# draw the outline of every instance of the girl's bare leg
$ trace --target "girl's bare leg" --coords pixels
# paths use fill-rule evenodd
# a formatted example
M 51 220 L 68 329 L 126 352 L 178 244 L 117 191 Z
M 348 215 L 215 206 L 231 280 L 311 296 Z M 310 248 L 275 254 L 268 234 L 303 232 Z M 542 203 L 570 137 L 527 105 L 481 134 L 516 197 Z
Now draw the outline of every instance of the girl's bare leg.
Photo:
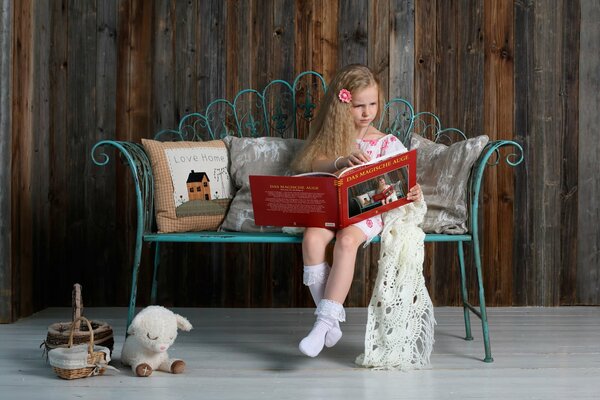
M 325 291 L 324 298 L 342 304 L 345 300 L 349 291 L 353 278 L 358 247 L 366 240 L 365 234 L 358 228 L 354 226 L 350 226 L 337 232 L 333 253 L 333 263 Z
M 325 254 L 326 248 L 329 243 L 334 237 L 335 233 L 330 230 L 322 228 L 306 228 L 303 239 L 302 246 L 304 264 L 308 266 L 316 265 L 325 262 Z
M 358 228 L 352 226 L 337 232 L 334 248 L 334 262 L 328 279 L 324 298 L 319 303 L 317 309 L 317 320 L 308 336 L 301 341 L 299 348 L 304 354 L 313 357 L 319 354 L 325 344 L 329 341 L 328 347 L 335 345 L 342 335 L 338 322 L 345 321 L 345 314 L 342 304 L 346 297 L 352 281 L 358 246 L 366 240 L 364 233 Z M 307 242 L 305 256 L 305 263 L 308 258 L 312 262 L 318 262 L 325 259 L 325 247 L 322 251 L 322 258 L 318 258 L 318 244 L 324 236 L 310 232 L 308 240 L 315 240 L 315 243 Z M 303 244 L 303 252 L 305 247 Z
M 325 260 L 325 254 L 327 245 L 334 238 L 334 232 L 319 228 L 308 228 L 305 232 L 303 243 L 303 251 L 304 267 L 303 282 L 309 289 L 316 306 L 320 303 L 324 296 L 325 287 L 329 276 L 330 268 L 328 264 Z M 333 328 L 329 330 L 325 336 L 325 346 L 332 347 L 341 339 L 342 333 L 338 321 L 335 321 Z

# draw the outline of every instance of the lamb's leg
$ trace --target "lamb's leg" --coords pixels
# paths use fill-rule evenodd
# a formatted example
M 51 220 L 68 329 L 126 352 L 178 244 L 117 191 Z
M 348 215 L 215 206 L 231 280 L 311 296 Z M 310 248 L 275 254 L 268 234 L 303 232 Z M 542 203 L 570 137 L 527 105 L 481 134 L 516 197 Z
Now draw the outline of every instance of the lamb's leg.
M 153 371 L 152 367 L 146 363 L 141 363 L 134 367 L 132 364 L 132 369 L 135 374 L 140 377 L 147 377 L 151 375 Z
M 158 369 L 165 372 L 169 372 L 174 374 L 178 374 L 184 372 L 185 368 L 186 365 L 184 361 L 179 359 L 169 359 L 160 364 L 160 365 Z

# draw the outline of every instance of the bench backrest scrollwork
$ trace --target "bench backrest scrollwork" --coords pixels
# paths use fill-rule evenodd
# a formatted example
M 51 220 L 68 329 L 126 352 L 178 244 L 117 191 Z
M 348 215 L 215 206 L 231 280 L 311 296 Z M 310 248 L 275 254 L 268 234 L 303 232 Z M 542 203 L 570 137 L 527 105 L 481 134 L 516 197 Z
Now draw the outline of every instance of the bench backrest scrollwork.
M 275 80 L 266 85 L 262 91 L 247 89 L 240 91 L 233 100 L 217 99 L 208 104 L 204 111 L 188 114 L 181 119 L 177 128 L 162 130 L 155 135 L 155 140 L 170 141 L 202 141 L 218 139 L 231 135 L 242 137 L 262 137 L 305 138 L 308 134 L 310 122 L 315 117 L 319 102 L 327 88 L 324 78 L 318 72 L 306 71 L 298 75 L 292 83 L 281 80 Z M 383 107 L 381 119 L 373 124 L 382 132 L 394 134 L 410 149 L 411 136 L 415 133 L 435 142 L 449 145 L 468 138 L 463 132 L 454 128 L 443 128 L 440 120 L 435 114 L 428 112 L 415 112 L 410 102 L 401 98 L 392 98 Z M 103 152 L 96 154 L 97 148 L 107 145 L 117 148 L 130 168 L 135 183 L 138 214 L 138 232 L 151 233 L 153 226 L 153 183 L 150 163 L 141 145 L 129 142 L 105 140 L 96 143 L 91 152 L 95 165 L 106 165 L 109 161 L 108 155 Z M 503 140 L 490 142 L 483 152 L 478 163 L 472 170 L 469 187 L 470 209 L 469 232 L 477 232 L 479 193 L 486 165 L 495 165 L 502 160 L 514 167 L 523 160 L 523 149 L 517 142 Z M 502 158 L 499 149 L 505 146 L 512 148 L 513 152 Z

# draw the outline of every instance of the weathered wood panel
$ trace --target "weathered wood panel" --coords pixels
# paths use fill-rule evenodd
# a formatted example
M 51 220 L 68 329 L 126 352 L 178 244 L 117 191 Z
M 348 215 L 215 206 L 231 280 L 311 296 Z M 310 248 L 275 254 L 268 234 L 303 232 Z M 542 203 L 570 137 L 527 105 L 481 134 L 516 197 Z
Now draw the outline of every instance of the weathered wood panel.
M 536 244 L 534 252 L 532 291 L 532 304 L 547 305 L 558 305 L 558 294 L 561 253 L 560 232 L 560 183 L 561 175 L 562 143 L 559 134 L 563 118 L 560 97 L 560 79 L 561 73 L 560 46 L 561 36 L 558 27 L 562 27 L 562 8 L 554 6 L 555 2 L 543 1 L 534 3 L 533 60 L 533 90 L 531 122 L 532 141 L 529 150 L 533 163 L 532 168 L 535 179 L 532 183 L 534 204 L 533 215 L 533 239 Z
M 171 2 L 156 0 L 154 4 L 153 18 L 151 31 L 152 37 L 152 89 L 151 93 L 161 93 L 161 96 L 152 96 L 152 126 L 152 130 L 156 131 L 175 126 L 180 118 L 195 108 L 195 86 L 192 82 L 194 81 L 195 52 L 194 48 L 195 38 L 194 34 L 195 20 L 195 4 L 190 2 Z
M 368 64 L 368 3 L 350 0 L 339 0 L 339 15 L 338 19 L 339 39 L 339 61 L 338 66 L 340 67 L 354 63 Z
M 94 58 L 96 73 L 95 90 L 95 115 L 94 124 L 89 124 L 89 138 L 86 144 L 86 162 L 85 167 L 87 216 L 103 216 L 95 219 L 95 224 L 86 223 L 88 247 L 88 254 L 93 255 L 92 271 L 106 271 L 100 276 L 93 274 L 84 289 L 84 301 L 90 301 L 94 304 L 110 303 L 120 296 L 121 291 L 127 291 L 127 284 L 116 279 L 123 268 L 114 261 L 120 258 L 112 236 L 105 232 L 115 232 L 116 222 L 116 211 L 114 204 L 114 197 L 115 183 L 115 162 L 105 168 L 97 168 L 90 160 L 89 150 L 97 140 L 116 138 L 116 109 L 117 75 L 117 2 L 98 2 L 96 14 L 96 53 Z M 98 193 L 106 193 L 108 197 L 99 197 Z M 96 292 L 95 297 L 86 295 L 89 291 L 92 296 Z M 69 295 L 63 291 L 62 296 Z
M 58 244 L 54 238 L 69 238 L 68 222 L 65 217 L 66 210 L 68 210 L 67 192 L 63 190 L 65 180 L 69 179 L 70 171 L 66 161 L 69 157 L 67 149 L 67 143 L 69 139 L 67 125 L 68 105 L 67 101 L 68 91 L 67 81 L 68 67 L 68 57 L 67 53 L 68 41 L 68 31 L 62 27 L 68 25 L 68 11 L 67 0 L 57 2 L 51 2 L 51 17 L 52 24 L 50 32 L 51 42 L 50 66 L 49 115 L 50 158 L 49 189 L 48 198 L 50 205 L 49 225 L 52 229 L 52 236 L 50 242 L 51 253 L 49 257 L 45 268 L 49 280 L 54 284 L 52 277 L 61 276 L 62 266 L 67 263 L 66 254 L 68 246 Z M 55 296 L 46 298 L 46 303 L 69 301 L 65 298 L 60 298 L 58 291 Z M 114 190 L 115 180 L 111 179 L 104 184 Z M 84 289 L 87 294 L 87 285 Z M 68 297 L 68 292 L 63 294 Z
M 327 82 L 331 81 L 339 65 L 339 39 L 338 32 L 339 10 L 339 2 L 333 1 L 322 0 L 322 4 L 317 3 L 316 10 L 321 12 L 317 12 L 316 19 L 321 18 L 321 25 L 320 46 L 315 51 L 322 54 L 322 66 L 319 71 L 322 72 L 323 76 Z
M 394 0 L 390 2 L 390 26 L 389 49 L 389 97 L 399 97 L 404 98 L 414 104 L 413 92 L 415 76 L 415 5 L 413 0 Z
M 415 3 L 415 36 L 414 93 L 413 97 L 415 110 L 419 111 L 424 110 L 436 110 L 436 73 L 437 61 L 436 31 L 437 9 L 434 1 L 420 1 Z M 434 256 L 437 244 L 430 244 L 426 247 L 424 263 L 424 273 L 426 285 L 430 288 L 432 300 L 436 304 L 440 304 L 433 293 L 432 284 L 435 278 L 433 274 L 434 268 Z
M 152 37 L 153 3 L 138 0 L 119 0 L 117 44 L 118 69 L 117 82 L 116 132 L 118 140 L 129 140 L 139 142 L 142 137 L 147 138 L 153 135 L 152 120 L 149 116 L 152 108 L 151 82 L 152 70 Z M 135 230 L 136 224 L 135 195 L 133 184 L 127 166 L 117 162 L 117 237 L 119 253 L 129 266 L 133 260 L 133 250 L 135 246 Z M 147 245 L 144 249 L 143 261 L 139 282 L 138 296 L 142 299 L 149 299 L 149 294 L 152 262 Z M 130 283 L 131 266 L 119 273 L 120 280 Z M 130 295 L 127 289 L 126 298 Z
M 461 115 L 467 111 L 462 103 L 462 86 L 459 80 L 460 56 L 461 49 L 459 43 L 461 30 L 467 25 L 475 21 L 461 20 L 461 13 L 462 8 L 460 2 L 437 2 L 436 19 L 436 37 L 434 42 L 437 47 L 435 90 L 436 95 L 434 108 L 435 112 L 441 119 L 443 126 L 457 126 Z M 447 244 L 436 244 L 433 258 L 431 279 L 431 294 L 435 305 L 445 300 L 457 305 L 459 299 L 460 288 L 458 278 L 459 271 L 455 246 Z M 449 99 L 454 99 L 450 103 Z
M 533 172 L 531 168 L 532 154 L 530 150 L 532 145 L 531 128 L 531 120 L 533 88 L 533 30 L 534 26 L 533 9 L 527 1 L 515 1 L 514 6 L 514 35 L 515 39 L 514 64 L 514 139 L 523 145 L 525 160 L 515 170 L 515 187 L 518 188 L 515 198 L 515 208 L 514 219 L 518 228 L 514 233 L 515 240 L 514 244 L 513 305 L 529 305 L 530 289 L 528 282 L 532 282 L 533 268 L 528 267 L 533 264 L 533 228 L 532 217 L 533 207 L 532 188 Z
M 34 311 L 33 304 L 34 299 L 33 286 L 33 264 L 34 258 L 32 244 L 33 237 L 32 224 L 32 173 L 38 176 L 36 171 L 32 171 L 33 142 L 32 109 L 34 92 L 33 83 L 33 64 L 34 60 L 33 43 L 33 5 L 31 1 L 13 3 L 13 21 L 20 21 L 13 27 L 12 46 L 12 116 L 11 205 L 11 246 L 13 282 L 13 316 L 29 315 Z
M 590 0 L 581 0 L 581 26 L 579 68 L 579 120 L 578 189 L 577 274 L 576 302 L 582 304 L 600 304 L 600 231 L 598 227 L 600 219 L 600 181 L 598 159 L 600 152 L 600 142 L 598 138 L 598 130 L 600 126 L 600 117 L 598 113 L 598 106 L 600 102 L 600 82 L 599 78 L 600 58 L 598 47 L 600 40 L 600 28 L 598 24 L 600 17 L 600 6 L 597 2 Z
M 487 134 L 491 140 L 513 139 L 513 106 L 514 99 L 513 66 L 514 49 L 513 38 L 513 6 L 510 2 L 496 1 L 485 1 L 483 12 L 485 19 L 484 24 L 483 41 L 485 48 L 485 62 L 478 63 L 480 67 L 484 67 L 484 89 L 485 93 L 483 101 L 474 92 L 466 95 L 474 98 L 475 115 L 484 114 L 484 128 L 482 133 Z M 484 282 L 488 301 L 491 305 L 502 304 L 511 304 L 512 300 L 513 253 L 505 250 L 511 248 L 513 241 L 513 220 L 503 217 L 512 214 L 514 192 L 512 168 L 502 161 L 495 167 L 491 167 L 485 177 L 485 184 L 483 192 L 484 203 L 483 252 L 483 263 Z M 465 127 L 465 131 L 476 133 L 481 130 L 467 119 L 460 125 Z M 483 107 L 476 107 L 477 102 Z M 494 265 L 498 268 L 488 268 Z M 475 38 L 477 43 L 481 42 Z
M 86 238 L 90 226 L 86 221 L 93 205 L 92 197 L 96 196 L 97 192 L 85 177 L 86 165 L 89 161 L 88 151 L 98 137 L 96 130 L 96 56 L 80 57 L 88 52 L 92 55 L 96 55 L 96 10 L 95 4 L 84 2 L 69 0 L 68 5 L 67 24 L 71 27 L 68 31 L 67 63 L 68 67 L 67 80 L 67 113 L 66 130 L 70 133 L 65 144 L 67 174 L 68 178 L 58 183 L 58 191 L 65 193 L 66 207 L 65 230 L 70 239 L 70 245 L 64 255 L 64 264 L 61 269 L 67 272 L 71 279 L 61 279 L 55 287 L 61 297 L 66 296 L 70 291 L 74 282 L 80 282 L 84 288 L 90 288 L 97 284 L 95 268 L 81 268 L 81 263 L 87 259 L 94 238 Z M 87 290 L 86 300 L 93 304 L 97 302 L 101 289 Z M 100 230 L 102 224 L 97 224 Z
M 12 0 L 1 0 L 0 5 L 0 323 L 12 322 L 14 315 L 12 308 L 13 297 L 11 231 L 11 155 L 11 139 L 12 135 L 11 128 L 11 85 L 12 81 L 11 68 L 12 53 L 11 49 L 12 37 Z
M 204 110 L 209 103 L 217 98 L 226 98 L 226 76 L 223 72 L 226 68 L 227 57 L 226 52 L 226 21 L 227 3 L 219 0 L 198 2 L 196 19 L 197 23 L 195 49 L 197 57 L 196 70 L 196 110 Z M 198 268 L 203 274 L 197 281 L 197 291 L 205 294 L 195 300 L 199 303 L 190 303 L 204 306 L 223 305 L 223 297 L 220 293 L 224 288 L 224 276 L 223 272 L 226 246 L 203 244 L 195 246 L 195 251 L 205 255 L 195 259 L 205 260 L 199 269 L 197 263 L 190 261 L 191 268 Z M 176 251 L 182 246 L 169 246 Z M 174 292 L 168 289 L 165 294 L 169 295 Z M 168 268 L 165 274 L 170 274 Z
M 369 2 L 368 19 L 368 44 L 367 64 L 373 71 L 380 81 L 381 87 L 384 94 L 384 98 L 388 99 L 390 94 L 389 91 L 390 69 L 390 3 L 386 0 L 376 0 Z
M 560 97 L 563 119 L 559 132 L 562 149 L 561 172 L 561 247 L 559 299 L 559 305 L 576 305 L 577 272 L 578 258 L 577 246 L 572 243 L 575 238 L 579 238 L 581 242 L 586 242 L 585 236 L 578 236 L 578 187 L 579 173 L 578 166 L 579 132 L 579 49 L 580 33 L 578 28 L 581 22 L 580 7 L 580 1 L 566 1 L 562 3 L 561 40 L 560 58 L 561 69 Z
M 420 1 L 415 3 L 415 26 L 414 30 L 415 34 L 415 48 L 414 105 L 416 110 L 434 110 L 436 102 L 436 94 L 435 90 L 437 58 L 436 33 L 437 9 L 434 1 Z
M 43 267 L 50 254 L 49 242 L 51 233 L 49 220 L 50 208 L 47 195 L 49 192 L 50 184 L 48 179 L 39 179 L 39 171 L 50 171 L 50 112 L 50 60 L 51 48 L 50 35 L 51 23 L 50 16 L 51 10 L 50 3 L 34 3 L 33 15 L 34 25 L 38 28 L 33 31 L 33 42 L 36 49 L 33 59 L 32 76 L 34 90 L 32 98 L 32 129 L 35 134 L 32 139 L 33 157 L 31 162 L 34 173 L 33 181 L 35 182 L 31 197 L 32 205 L 32 217 L 31 222 L 33 235 L 31 245 L 33 249 L 33 276 L 38 278 L 32 281 L 33 301 L 34 310 L 43 308 L 47 289 L 45 284 L 49 277 L 49 271 Z
M 225 85 L 226 75 L 222 73 L 226 67 L 226 24 L 225 19 L 226 3 L 219 0 L 212 0 L 208 1 L 203 1 L 198 3 L 198 15 L 196 19 L 198 24 L 196 44 L 197 60 L 197 109 L 203 111 L 210 101 L 219 98 L 223 98 L 226 96 Z

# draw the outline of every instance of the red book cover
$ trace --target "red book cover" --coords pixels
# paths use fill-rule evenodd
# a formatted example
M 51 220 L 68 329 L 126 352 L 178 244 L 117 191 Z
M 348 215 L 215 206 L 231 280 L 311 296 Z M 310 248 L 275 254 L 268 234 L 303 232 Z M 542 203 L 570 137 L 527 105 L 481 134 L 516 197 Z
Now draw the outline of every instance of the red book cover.
M 406 199 L 409 188 L 416 184 L 416 149 L 407 152 L 378 158 L 361 165 L 339 171 L 338 175 L 326 173 L 311 173 L 292 176 L 275 176 L 253 175 L 249 177 L 255 221 L 256 225 L 275 226 L 319 227 L 338 229 L 411 202 Z

